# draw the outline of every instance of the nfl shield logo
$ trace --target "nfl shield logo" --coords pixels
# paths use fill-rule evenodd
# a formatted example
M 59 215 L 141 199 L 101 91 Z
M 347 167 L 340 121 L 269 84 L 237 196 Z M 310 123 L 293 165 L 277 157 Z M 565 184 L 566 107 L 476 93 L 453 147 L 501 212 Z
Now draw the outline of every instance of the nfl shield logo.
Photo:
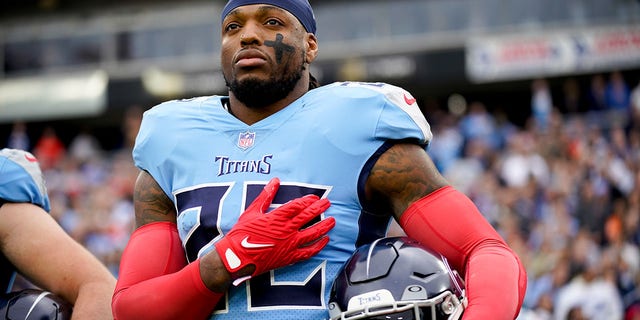
M 255 137 L 255 132 L 251 132 L 247 131 L 247 132 L 239 134 L 238 146 L 243 149 L 245 149 L 249 148 L 254 145 Z

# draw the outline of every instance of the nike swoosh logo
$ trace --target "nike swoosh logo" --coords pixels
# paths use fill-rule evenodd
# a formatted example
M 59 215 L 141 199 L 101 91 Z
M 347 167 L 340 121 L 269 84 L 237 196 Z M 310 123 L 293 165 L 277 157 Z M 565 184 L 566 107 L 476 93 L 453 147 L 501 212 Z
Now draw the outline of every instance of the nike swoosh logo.
M 413 98 L 409 98 L 405 93 L 404 95 L 404 99 L 407 104 L 410 105 L 414 104 L 416 101 L 416 99 L 412 97 Z
M 32 162 L 37 162 L 37 159 L 34 157 L 30 155 L 26 154 L 24 156 L 27 161 Z
M 271 247 L 275 245 L 273 244 L 264 244 L 250 243 L 248 240 L 249 237 L 247 235 L 241 242 L 242 247 L 247 248 L 260 248 Z

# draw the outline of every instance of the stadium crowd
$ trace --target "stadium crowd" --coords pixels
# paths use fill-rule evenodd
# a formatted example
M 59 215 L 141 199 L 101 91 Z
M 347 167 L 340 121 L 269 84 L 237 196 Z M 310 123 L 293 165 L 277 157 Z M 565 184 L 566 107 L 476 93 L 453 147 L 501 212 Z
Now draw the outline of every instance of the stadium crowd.
M 621 72 L 592 76 L 591 86 L 582 88 L 568 78 L 561 97 L 554 97 L 545 79 L 532 81 L 531 106 L 512 106 L 532 109 L 526 125 L 518 126 L 510 122 L 505 114 L 476 101 L 427 114 L 434 134 L 429 152 L 439 168 L 454 186 L 471 197 L 486 217 L 520 256 L 527 269 L 530 283 L 519 320 L 640 319 L 640 173 L 640 85 L 624 79 Z M 32 151 L 39 159 L 45 175 L 51 200 L 52 214 L 68 233 L 94 253 L 117 276 L 120 255 L 133 228 L 132 190 L 138 171 L 131 160 L 131 151 L 142 113 L 133 111 L 123 120 L 124 136 L 122 147 L 115 150 L 104 150 L 97 139 L 89 133 L 81 132 L 68 144 L 61 142 L 53 128 L 44 131 L 39 139 L 30 142 L 27 134 L 28 124 L 17 122 L 5 146 Z

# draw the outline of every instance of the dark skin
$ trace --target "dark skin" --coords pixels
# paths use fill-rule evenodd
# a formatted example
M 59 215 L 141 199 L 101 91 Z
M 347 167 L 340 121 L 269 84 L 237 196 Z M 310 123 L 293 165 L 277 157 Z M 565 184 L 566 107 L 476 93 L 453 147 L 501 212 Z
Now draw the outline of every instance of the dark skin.
M 236 79 L 240 81 L 247 79 L 267 80 L 283 72 L 293 72 L 303 66 L 302 76 L 286 97 L 262 108 L 253 108 L 244 104 L 230 91 L 229 96 L 229 108 L 231 113 L 240 120 L 248 124 L 253 124 L 283 109 L 308 91 L 310 75 L 308 65 L 317 58 L 318 46 L 315 35 L 308 33 L 296 18 L 287 11 L 268 5 L 249 5 L 237 8 L 226 17 L 222 25 L 222 45 L 221 58 L 223 73 L 227 80 Z M 383 154 L 373 167 L 365 187 L 366 200 L 382 213 L 391 213 L 398 221 L 406 209 L 415 201 L 440 188 L 447 184 L 424 149 L 418 145 L 407 143 L 401 143 L 392 147 Z M 177 213 L 172 202 L 148 172 L 141 172 L 136 182 L 134 197 L 136 220 L 137 227 L 153 222 L 162 221 L 176 222 Z M 225 292 L 232 280 L 216 251 L 212 250 L 201 258 L 200 271 L 203 281 L 208 288 L 216 292 Z M 240 275 L 250 274 L 254 271 L 252 266 L 247 266 Z

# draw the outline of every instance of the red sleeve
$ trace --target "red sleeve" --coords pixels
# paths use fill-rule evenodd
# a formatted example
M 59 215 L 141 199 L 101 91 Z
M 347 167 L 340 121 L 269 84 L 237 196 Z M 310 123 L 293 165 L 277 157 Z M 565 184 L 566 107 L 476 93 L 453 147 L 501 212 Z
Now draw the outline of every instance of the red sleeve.
M 114 318 L 119 320 L 132 319 L 138 320 L 145 319 L 206 319 L 210 314 L 223 294 L 210 291 L 204 284 L 200 276 L 199 266 L 200 260 L 187 264 L 175 224 L 167 222 L 159 222 L 146 225 L 138 229 L 132 234 L 128 244 L 121 258 L 120 271 L 118 280 L 112 301 L 112 307 Z
M 465 274 L 466 288 L 469 305 L 463 315 L 463 320 L 508 319 L 515 319 L 519 312 L 526 288 L 526 272 L 518 257 L 508 246 L 481 214 L 469 198 L 452 187 L 447 186 L 413 203 L 401 217 L 400 224 L 408 236 L 443 254 L 454 268 Z

